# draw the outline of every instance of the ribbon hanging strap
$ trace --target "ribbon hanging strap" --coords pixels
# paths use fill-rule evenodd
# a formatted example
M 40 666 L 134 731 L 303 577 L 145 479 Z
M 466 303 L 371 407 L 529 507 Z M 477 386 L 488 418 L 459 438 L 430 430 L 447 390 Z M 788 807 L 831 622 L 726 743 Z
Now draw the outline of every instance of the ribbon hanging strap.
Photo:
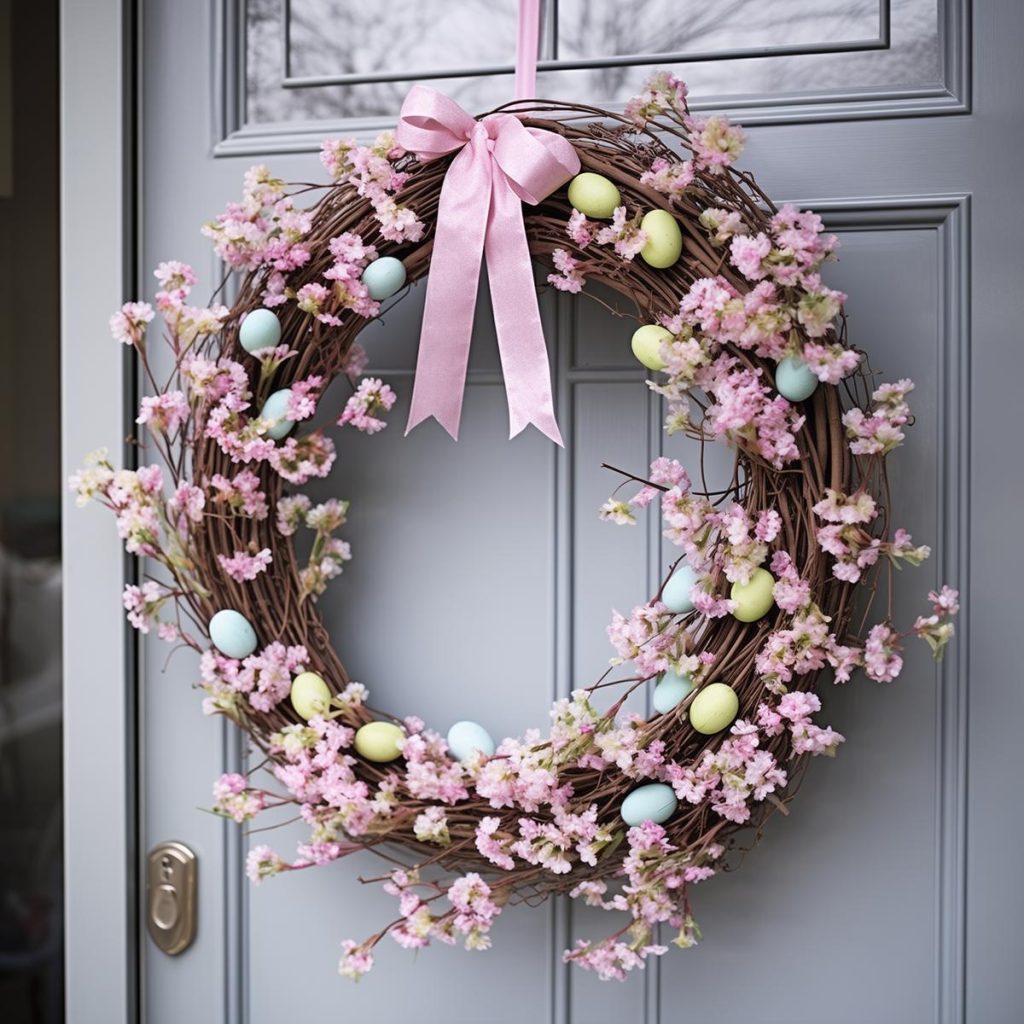
M 450 98 L 430 88 L 416 84 L 404 100 L 396 135 L 398 144 L 426 162 L 458 151 L 442 183 L 411 408 L 406 432 L 433 415 L 454 439 L 458 435 L 481 262 L 486 256 L 499 350 L 509 405 L 511 438 L 531 423 L 559 445 L 563 442 L 554 415 L 549 366 L 522 212 L 522 203 L 537 204 L 579 172 L 580 161 L 572 145 L 559 134 L 524 126 L 513 114 L 494 114 L 477 122 Z

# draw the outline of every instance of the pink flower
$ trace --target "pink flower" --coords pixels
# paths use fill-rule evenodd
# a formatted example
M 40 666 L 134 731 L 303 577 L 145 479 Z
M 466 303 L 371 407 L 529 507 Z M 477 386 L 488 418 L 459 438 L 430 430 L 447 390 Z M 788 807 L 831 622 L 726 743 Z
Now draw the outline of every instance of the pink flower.
M 558 248 L 552 254 L 552 261 L 558 273 L 549 274 L 546 280 L 558 290 L 574 293 L 580 293 L 584 282 L 583 274 L 578 268 L 579 264 L 566 250 Z
M 737 126 L 731 125 L 725 116 L 716 115 L 707 118 L 687 117 L 685 123 L 691 134 L 690 141 L 693 151 L 694 162 L 698 168 L 706 169 L 712 173 L 720 173 L 737 159 L 741 153 L 745 142 L 745 133 Z
M 366 378 L 361 382 L 356 391 L 349 399 L 337 423 L 338 427 L 348 424 L 365 433 L 372 434 L 379 432 L 388 424 L 376 415 L 380 411 L 388 412 L 393 406 L 397 397 L 393 390 L 378 378 Z
M 596 243 L 603 245 L 613 245 L 616 253 L 626 261 L 632 261 L 647 243 L 647 235 L 640 229 L 640 215 L 627 220 L 626 209 L 623 205 L 614 210 L 611 224 L 600 228 L 596 234 Z
M 231 578 L 239 583 L 252 580 L 267 569 L 272 560 L 270 549 L 264 548 L 255 554 L 244 551 L 235 551 L 233 555 L 229 557 L 222 554 L 217 555 L 218 562 L 225 573 Z
M 659 157 L 653 161 L 649 169 L 640 176 L 640 183 L 670 197 L 674 197 L 684 192 L 694 180 L 694 168 L 691 161 L 672 161 Z
M 764 266 L 764 262 L 772 250 L 771 240 L 762 232 L 754 236 L 738 235 L 732 239 L 730 250 L 730 262 L 750 281 L 760 281 L 767 275 L 768 269 Z
M 190 411 L 188 402 L 183 392 L 178 389 L 154 396 L 147 396 L 142 399 L 140 414 L 135 422 L 146 425 L 154 432 L 170 434 L 177 430 L 188 418 Z
M 593 240 L 600 227 L 599 224 L 588 221 L 584 214 L 579 211 L 574 210 L 569 219 L 566 230 L 569 237 L 580 249 L 585 249 Z
M 124 344 L 136 345 L 141 344 L 145 333 L 146 325 L 154 319 L 154 312 L 151 306 L 145 302 L 126 302 L 119 311 L 110 317 L 110 329 L 114 339 Z
M 261 489 L 259 477 L 252 470 L 244 469 L 237 473 L 230 480 L 221 474 L 216 474 L 209 483 L 217 493 L 214 501 L 219 504 L 225 504 L 234 512 L 260 521 L 267 517 L 269 509 L 266 495 Z
M 290 437 L 281 445 L 273 448 L 269 455 L 269 463 L 282 478 L 294 484 L 302 484 L 314 477 L 327 477 L 335 460 L 336 454 L 333 442 L 320 431 L 315 432 L 300 439 Z
M 260 845 L 255 847 L 248 853 L 246 861 L 246 873 L 252 884 L 258 884 L 264 879 L 273 876 L 288 868 L 286 864 L 269 846 Z
M 865 673 L 875 682 L 891 682 L 900 674 L 903 663 L 900 653 L 901 649 L 898 635 L 888 624 L 880 623 L 870 629 L 863 656 Z

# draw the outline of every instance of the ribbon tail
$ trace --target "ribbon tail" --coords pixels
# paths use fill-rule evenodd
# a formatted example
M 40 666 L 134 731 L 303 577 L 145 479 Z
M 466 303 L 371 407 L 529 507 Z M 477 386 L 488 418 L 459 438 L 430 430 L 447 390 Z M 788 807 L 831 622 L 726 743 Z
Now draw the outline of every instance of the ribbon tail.
M 501 172 L 495 172 L 492 190 L 491 208 L 485 246 L 490 290 L 500 356 L 509 406 L 510 439 L 531 424 L 560 446 L 564 446 L 554 411 L 549 360 L 539 309 L 521 203 L 511 190 Z
M 454 440 L 458 438 L 491 188 L 489 161 L 476 159 L 473 145 L 462 150 L 453 162 L 444 180 L 440 196 L 435 239 L 429 274 L 412 397 L 406 434 L 432 415 Z

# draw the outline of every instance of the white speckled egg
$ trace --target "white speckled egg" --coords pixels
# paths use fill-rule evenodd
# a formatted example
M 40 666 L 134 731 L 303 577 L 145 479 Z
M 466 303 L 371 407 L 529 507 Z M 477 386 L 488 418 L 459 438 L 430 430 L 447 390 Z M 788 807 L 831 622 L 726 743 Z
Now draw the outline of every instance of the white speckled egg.
M 401 728 L 389 722 L 375 721 L 362 726 L 355 734 L 354 745 L 357 753 L 368 760 L 378 763 L 384 763 L 397 759 L 401 753 L 398 745 L 405 740 L 405 735 Z
M 819 381 L 803 360 L 793 357 L 786 357 L 777 365 L 775 379 L 776 388 L 781 396 L 792 402 L 802 402 L 811 396 L 817 388 Z
M 639 825 L 646 821 L 651 821 L 657 824 L 665 822 L 675 813 L 678 803 L 676 796 L 671 787 L 663 783 L 654 783 L 641 786 L 629 793 L 623 801 L 620 812 L 622 818 L 626 825 L 631 827 Z
M 634 356 L 647 368 L 657 371 L 664 369 L 666 365 L 662 359 L 660 353 L 661 344 L 665 341 L 671 340 L 673 336 L 666 328 L 655 324 L 642 325 L 632 335 L 631 346 Z
M 568 193 L 569 200 L 574 208 L 588 218 L 597 219 L 606 219 L 611 217 L 621 202 L 620 192 L 613 182 L 604 176 L 591 172 L 584 172 L 577 175 L 569 184 Z
M 260 418 L 273 424 L 267 431 L 267 436 L 275 440 L 280 440 L 287 436 L 295 426 L 294 421 L 285 418 L 288 405 L 292 395 L 291 389 L 286 388 L 272 393 L 264 403 L 260 413 Z
M 690 596 L 691 591 L 697 580 L 696 573 L 685 563 L 680 563 L 666 582 L 662 590 L 661 600 L 671 612 L 678 614 L 685 614 L 694 611 L 694 605 Z
M 674 709 L 693 690 L 694 684 L 691 677 L 687 674 L 680 675 L 669 670 L 661 676 L 652 694 L 652 705 L 658 713 L 665 714 Z
M 208 626 L 211 642 L 223 654 L 231 658 L 242 659 L 253 653 L 256 649 L 258 643 L 256 633 L 247 619 L 234 609 L 222 609 L 211 618 Z
M 676 220 L 668 211 L 659 209 L 650 211 L 641 220 L 641 228 L 647 236 L 647 241 L 639 254 L 650 266 L 660 269 L 667 269 L 678 261 L 682 250 L 682 233 Z
M 372 261 L 364 270 L 362 276 L 362 282 L 367 287 L 370 297 L 376 301 L 381 301 L 395 294 L 404 286 L 407 277 L 406 270 L 403 263 L 395 257 L 385 256 Z
M 290 693 L 290 700 L 295 710 L 302 718 L 307 720 L 319 714 L 323 714 L 329 709 L 331 698 L 330 690 L 322 677 L 312 672 L 304 672 L 295 677 L 292 683 Z
M 279 342 L 281 337 L 281 327 L 279 319 L 269 308 L 258 308 L 248 313 L 240 326 L 239 339 L 243 348 L 249 353 L 262 349 L 276 346 Z
M 738 695 L 729 685 L 721 682 L 715 682 L 702 687 L 689 706 L 689 719 L 694 730 L 704 735 L 712 735 L 726 729 L 735 720 L 739 707 Z
M 450 752 L 455 759 L 461 761 L 468 759 L 475 751 L 479 751 L 489 758 L 495 751 L 495 743 L 489 733 L 480 724 L 470 721 L 460 721 L 453 724 L 447 733 L 447 741 Z

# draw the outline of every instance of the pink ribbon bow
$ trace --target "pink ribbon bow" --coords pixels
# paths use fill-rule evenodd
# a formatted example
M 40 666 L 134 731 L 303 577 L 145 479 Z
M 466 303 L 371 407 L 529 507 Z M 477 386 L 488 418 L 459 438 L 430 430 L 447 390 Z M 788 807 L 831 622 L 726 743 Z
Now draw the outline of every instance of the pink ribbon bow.
M 441 190 L 411 407 L 406 433 L 433 415 L 454 439 L 458 435 L 481 261 L 486 256 L 495 325 L 510 414 L 510 438 L 531 423 L 557 444 L 563 444 L 553 408 L 548 357 L 539 311 L 521 203 L 537 204 L 579 172 L 580 161 L 571 143 L 556 133 L 525 127 L 514 114 L 494 114 L 477 121 L 452 100 L 429 87 L 413 85 L 403 104 L 396 135 L 398 144 L 426 162 L 459 150 L 446 174 Z

